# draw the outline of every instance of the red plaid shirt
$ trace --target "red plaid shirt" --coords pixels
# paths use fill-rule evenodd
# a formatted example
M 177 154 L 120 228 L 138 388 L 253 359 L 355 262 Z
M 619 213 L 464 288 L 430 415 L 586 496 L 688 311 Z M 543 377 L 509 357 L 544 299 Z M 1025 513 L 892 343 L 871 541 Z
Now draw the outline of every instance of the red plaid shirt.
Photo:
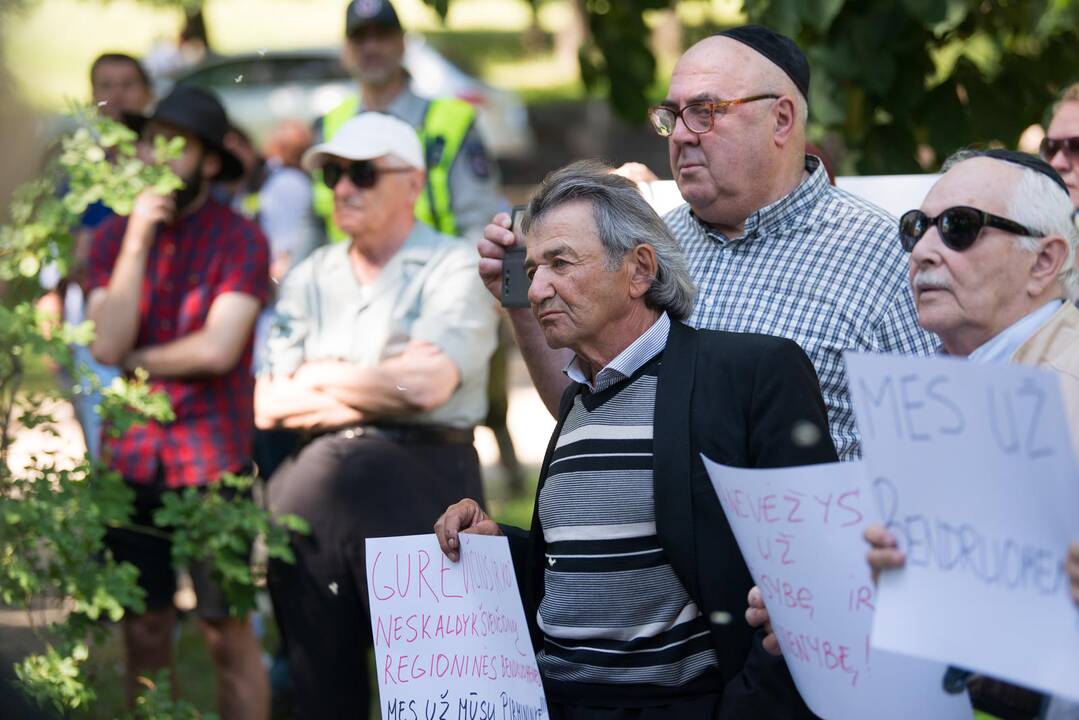
M 164 344 L 199 330 L 204 325 L 213 299 L 225 292 L 242 292 L 265 303 L 268 295 L 268 245 L 257 225 L 211 199 L 199 210 L 159 229 L 148 258 L 140 301 L 140 317 L 136 348 Z M 167 393 L 177 419 L 166 426 L 155 422 L 131 427 L 122 437 L 105 440 L 113 467 L 131 482 L 146 484 L 154 480 L 160 462 L 168 488 L 202 485 L 217 479 L 221 473 L 239 471 L 249 463 L 252 449 L 254 380 L 251 371 L 252 337 L 248 338 L 242 359 L 224 375 L 177 379 L 151 378 L 151 388 Z M 93 240 L 88 267 L 88 289 L 106 286 L 119 253 L 127 222 L 126 217 L 115 217 L 103 224 Z

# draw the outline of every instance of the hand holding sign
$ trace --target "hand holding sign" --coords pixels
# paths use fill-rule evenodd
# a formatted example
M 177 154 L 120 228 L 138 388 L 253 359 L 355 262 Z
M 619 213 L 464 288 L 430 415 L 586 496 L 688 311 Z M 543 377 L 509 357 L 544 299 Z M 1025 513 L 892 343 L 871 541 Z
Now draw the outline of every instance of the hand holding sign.
M 942 358 L 904 358 L 847 354 L 851 392 L 876 505 L 884 528 L 893 536 L 905 560 L 902 571 L 883 572 L 872 637 L 873 646 L 944 662 L 1024 686 L 1079 699 L 1079 618 L 1069 585 L 1066 548 L 1079 534 L 1079 471 L 1061 398 L 1059 380 L 1052 372 L 1023 366 L 989 366 Z M 898 560 L 879 534 L 869 560 L 881 570 Z
M 463 534 L 459 536 L 461 562 L 453 563 L 444 555 L 434 534 L 366 540 L 368 589 L 381 705 L 384 720 L 413 720 L 434 717 L 543 719 L 548 713 L 506 539 Z
M 867 562 L 872 572 L 872 577 L 874 584 L 878 583 L 882 572 L 901 568 L 905 563 L 906 557 L 899 548 L 895 536 L 879 524 L 873 524 L 866 527 L 863 535 L 870 548 L 867 554 Z
M 441 551 L 454 562 L 460 560 L 460 543 L 459 534 L 463 532 L 480 535 L 497 536 L 502 534 L 500 529 L 475 500 L 466 498 L 450 506 L 435 523 L 434 529 Z
M 747 598 L 748 606 L 745 615 L 747 623 L 752 627 L 756 628 L 763 627 L 765 635 L 762 641 L 762 645 L 766 651 L 773 655 L 778 656 L 782 654 L 766 607 L 759 587 L 755 586 L 750 591 Z
M 875 600 L 861 538 L 871 498 L 861 465 L 850 463 L 752 471 L 720 466 L 704 459 L 724 511 L 758 588 L 751 593 L 746 618 L 752 625 L 771 621 L 777 642 L 803 698 L 815 713 L 830 720 L 873 718 L 877 720 L 924 718 L 941 720 L 970 719 L 972 712 L 966 695 L 946 696 L 939 685 L 946 666 L 870 649 L 869 636 Z

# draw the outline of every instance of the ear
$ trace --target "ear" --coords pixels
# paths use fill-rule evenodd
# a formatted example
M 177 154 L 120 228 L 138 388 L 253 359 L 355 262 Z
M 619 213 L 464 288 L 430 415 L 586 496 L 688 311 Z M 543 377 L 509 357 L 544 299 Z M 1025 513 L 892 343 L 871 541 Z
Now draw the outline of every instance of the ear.
M 793 99 L 785 95 L 776 101 L 772 108 L 773 132 L 773 137 L 776 144 L 781 147 L 787 144 L 794 133 L 797 123 L 797 109 Z
M 220 156 L 215 152 L 209 152 L 204 155 L 201 171 L 204 178 L 208 180 L 214 179 L 220 172 L 222 168 L 222 162 Z
M 1033 297 L 1040 296 L 1057 283 L 1059 274 L 1069 256 L 1069 247 L 1067 241 L 1059 235 L 1052 235 L 1040 240 L 1040 249 L 1036 252 L 1027 284 L 1027 293 Z
M 651 288 L 655 282 L 658 271 L 658 263 L 654 249 L 651 245 L 639 244 L 632 249 L 627 255 L 629 278 L 629 293 L 631 298 L 636 299 L 643 297 Z
M 418 169 L 407 175 L 407 186 L 413 203 L 417 201 L 425 186 L 426 180 L 426 172 Z

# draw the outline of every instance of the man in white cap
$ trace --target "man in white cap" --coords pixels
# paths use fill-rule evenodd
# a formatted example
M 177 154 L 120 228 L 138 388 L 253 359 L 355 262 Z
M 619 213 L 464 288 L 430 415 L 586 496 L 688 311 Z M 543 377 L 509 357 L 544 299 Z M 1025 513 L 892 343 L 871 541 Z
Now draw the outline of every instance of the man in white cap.
M 296 718 L 365 717 L 370 704 L 366 668 L 370 635 L 365 582 L 364 538 L 425 532 L 449 503 L 482 491 L 479 461 L 472 443 L 472 428 L 485 417 L 488 360 L 496 342 L 497 309 L 477 276 L 478 254 L 467 243 L 455 242 L 415 219 L 414 206 L 425 182 L 424 157 L 419 138 L 407 123 L 381 113 L 362 113 L 346 122 L 330 141 L 311 148 L 302 159 L 306 170 L 318 169 L 334 196 L 334 220 L 351 241 L 320 248 L 288 274 L 280 291 L 265 369 L 256 384 L 256 425 L 306 431 L 310 442 L 279 468 L 270 481 L 269 502 L 274 513 L 295 513 L 311 522 L 311 534 L 294 540 L 297 565 L 271 564 L 270 587 L 289 659 Z

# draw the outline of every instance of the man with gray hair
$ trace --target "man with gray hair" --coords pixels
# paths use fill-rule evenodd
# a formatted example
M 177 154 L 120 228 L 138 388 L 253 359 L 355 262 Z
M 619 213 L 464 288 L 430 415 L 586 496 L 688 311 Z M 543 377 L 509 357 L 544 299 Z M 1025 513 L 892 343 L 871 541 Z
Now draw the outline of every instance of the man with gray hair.
M 549 175 L 531 199 L 523 222 L 531 310 L 550 348 L 569 348 L 574 355 L 563 371 L 570 379 L 541 471 L 531 532 L 496 525 L 471 498 L 450 506 L 434 526 L 443 550 L 453 561 L 459 557 L 459 532 L 508 535 L 544 682 L 552 718 L 801 717 L 807 713 L 781 660 L 765 654 L 748 625 L 730 621 L 742 614 L 751 579 L 703 466 L 701 452 L 720 463 L 743 467 L 780 467 L 837 460 L 813 365 L 794 342 L 769 336 L 695 330 L 682 323 L 692 311 L 693 287 L 678 244 L 632 183 L 599 163 L 580 162 Z

